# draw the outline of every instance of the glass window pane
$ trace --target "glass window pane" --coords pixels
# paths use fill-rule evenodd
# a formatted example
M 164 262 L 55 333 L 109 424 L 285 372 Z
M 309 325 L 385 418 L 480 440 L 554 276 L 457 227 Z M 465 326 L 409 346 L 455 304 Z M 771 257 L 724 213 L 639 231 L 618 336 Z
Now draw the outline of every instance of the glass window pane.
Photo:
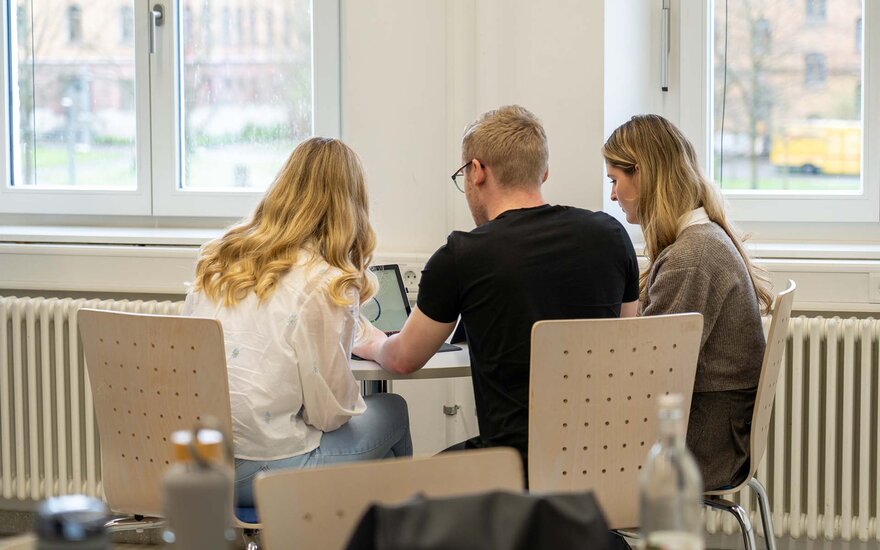
M 816 193 L 861 193 L 862 121 L 862 70 L 861 25 L 863 2 L 856 0 L 809 0 L 801 11 L 792 10 L 790 0 L 715 0 L 714 45 L 714 176 L 725 191 Z
M 252 0 L 246 4 L 250 11 L 246 12 L 235 4 L 216 7 L 216 0 L 183 0 L 180 5 L 187 16 L 189 31 L 182 33 L 182 168 L 181 187 L 187 189 L 263 190 L 268 186 L 292 149 L 300 142 L 313 134 L 311 4 L 310 0 Z M 276 27 L 291 13 L 291 26 L 283 44 L 274 41 Z M 220 17 L 212 16 L 212 2 Z M 252 36 L 242 37 L 245 27 Z M 250 15 L 245 26 L 245 12 Z
M 11 15 L 16 24 L 11 27 L 13 127 L 15 152 L 13 163 L 12 186 L 63 187 L 75 186 L 81 188 L 109 187 L 120 189 L 136 187 L 136 138 L 134 40 L 119 40 L 119 35 L 107 29 L 132 29 L 130 17 L 133 12 L 133 1 L 93 0 L 60 4 L 57 0 L 25 0 L 10 4 Z

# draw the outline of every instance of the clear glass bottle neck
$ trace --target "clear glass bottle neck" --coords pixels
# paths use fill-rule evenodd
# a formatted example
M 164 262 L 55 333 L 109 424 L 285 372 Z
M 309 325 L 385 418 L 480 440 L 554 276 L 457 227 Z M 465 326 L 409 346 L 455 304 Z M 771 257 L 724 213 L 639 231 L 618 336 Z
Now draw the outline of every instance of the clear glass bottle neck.
M 666 447 L 685 447 L 685 437 L 684 422 L 680 410 L 661 410 L 659 416 L 659 439 Z

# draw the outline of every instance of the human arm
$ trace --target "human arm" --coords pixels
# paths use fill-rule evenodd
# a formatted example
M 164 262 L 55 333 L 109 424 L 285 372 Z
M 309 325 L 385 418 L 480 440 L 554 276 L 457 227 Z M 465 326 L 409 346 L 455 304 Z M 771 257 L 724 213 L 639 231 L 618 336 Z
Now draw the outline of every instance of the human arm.
M 633 317 L 637 317 L 638 307 L 638 300 L 634 300 L 636 301 L 626 302 L 621 304 L 621 308 L 620 315 L 621 318 Z
M 302 305 L 289 336 L 289 341 L 297 360 L 303 396 L 303 419 L 312 426 L 325 432 L 335 430 L 347 422 L 351 417 L 363 413 L 366 407 L 360 392 L 360 388 L 351 371 L 350 357 L 355 326 L 356 307 L 340 306 L 332 302 L 326 289 L 320 288 L 314 290 Z
M 631 239 L 621 225 L 619 228 L 622 245 L 624 252 L 624 267 L 623 271 L 625 279 L 624 293 L 621 306 L 620 315 L 621 318 L 634 317 L 638 315 L 639 298 L 640 298 L 639 276 L 640 272 L 638 261 Z
M 195 309 L 195 293 L 192 287 L 190 287 L 186 295 L 184 303 L 181 309 L 181 316 L 192 316 Z
M 452 236 L 445 245 L 432 255 L 422 273 L 419 288 L 418 305 L 409 317 L 400 333 L 388 338 L 372 326 L 368 327 L 367 334 L 355 349 L 355 353 L 362 357 L 374 360 L 391 372 L 407 374 L 419 369 L 427 362 L 453 330 L 459 314 L 459 301 L 455 275 L 455 261 Z
M 455 323 L 442 323 L 435 321 L 423 313 L 416 306 L 400 333 L 387 337 L 380 331 L 371 325 L 369 335 L 355 347 L 355 353 L 364 358 L 374 360 L 388 371 L 401 374 L 409 374 L 423 367 L 437 351 L 455 327 Z

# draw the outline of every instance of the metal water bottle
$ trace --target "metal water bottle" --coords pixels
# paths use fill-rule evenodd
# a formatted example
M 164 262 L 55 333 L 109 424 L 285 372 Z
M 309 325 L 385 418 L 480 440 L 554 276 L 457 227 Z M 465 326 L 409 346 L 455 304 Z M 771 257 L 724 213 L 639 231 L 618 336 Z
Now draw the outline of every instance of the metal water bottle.
M 210 550 L 230 548 L 233 488 L 233 473 L 231 464 L 227 461 L 222 432 L 212 429 L 201 429 L 194 431 L 179 431 L 172 434 L 174 462 L 166 471 L 163 477 L 163 512 L 169 524 L 164 539 L 174 547 L 185 550 Z

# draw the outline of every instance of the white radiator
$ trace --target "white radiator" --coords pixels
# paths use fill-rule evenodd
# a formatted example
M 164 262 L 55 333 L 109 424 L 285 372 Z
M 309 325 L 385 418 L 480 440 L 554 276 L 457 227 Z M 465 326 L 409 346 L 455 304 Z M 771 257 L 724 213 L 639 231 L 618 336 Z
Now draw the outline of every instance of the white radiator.
M 35 500 L 59 494 L 80 493 L 102 498 L 99 443 L 90 390 L 76 327 L 76 311 L 84 307 L 133 312 L 171 314 L 179 313 L 182 302 L 156 302 L 38 298 L 0 298 L 0 499 Z
M 770 493 L 777 535 L 854 539 L 880 539 L 878 515 L 880 488 L 880 407 L 878 403 L 878 343 L 880 339 L 880 320 L 792 318 L 786 354 L 786 368 L 782 371 L 768 449 L 758 473 Z M 57 494 L 80 493 L 102 497 L 99 444 L 89 388 L 77 334 L 75 311 L 84 307 L 148 313 L 178 314 L 183 302 L 145 302 L 26 298 L 0 298 L 0 499 L 34 500 Z M 732 519 L 717 512 L 707 512 L 707 526 L 712 533 L 721 528 L 732 534 L 736 529 Z M 747 498 L 740 501 L 752 514 L 756 528 L 759 524 L 754 499 Z
M 880 320 L 792 317 L 785 355 L 785 366 L 780 375 L 767 453 L 759 467 L 758 476 L 768 490 L 776 535 L 849 540 L 880 540 L 880 459 L 880 409 L 878 405 Z M 707 514 L 707 528 L 714 533 L 722 520 L 724 532 L 735 533 L 736 527 L 730 515 L 714 511 Z M 756 501 L 746 493 L 747 498 L 730 498 L 749 510 L 756 530 L 760 524 Z

